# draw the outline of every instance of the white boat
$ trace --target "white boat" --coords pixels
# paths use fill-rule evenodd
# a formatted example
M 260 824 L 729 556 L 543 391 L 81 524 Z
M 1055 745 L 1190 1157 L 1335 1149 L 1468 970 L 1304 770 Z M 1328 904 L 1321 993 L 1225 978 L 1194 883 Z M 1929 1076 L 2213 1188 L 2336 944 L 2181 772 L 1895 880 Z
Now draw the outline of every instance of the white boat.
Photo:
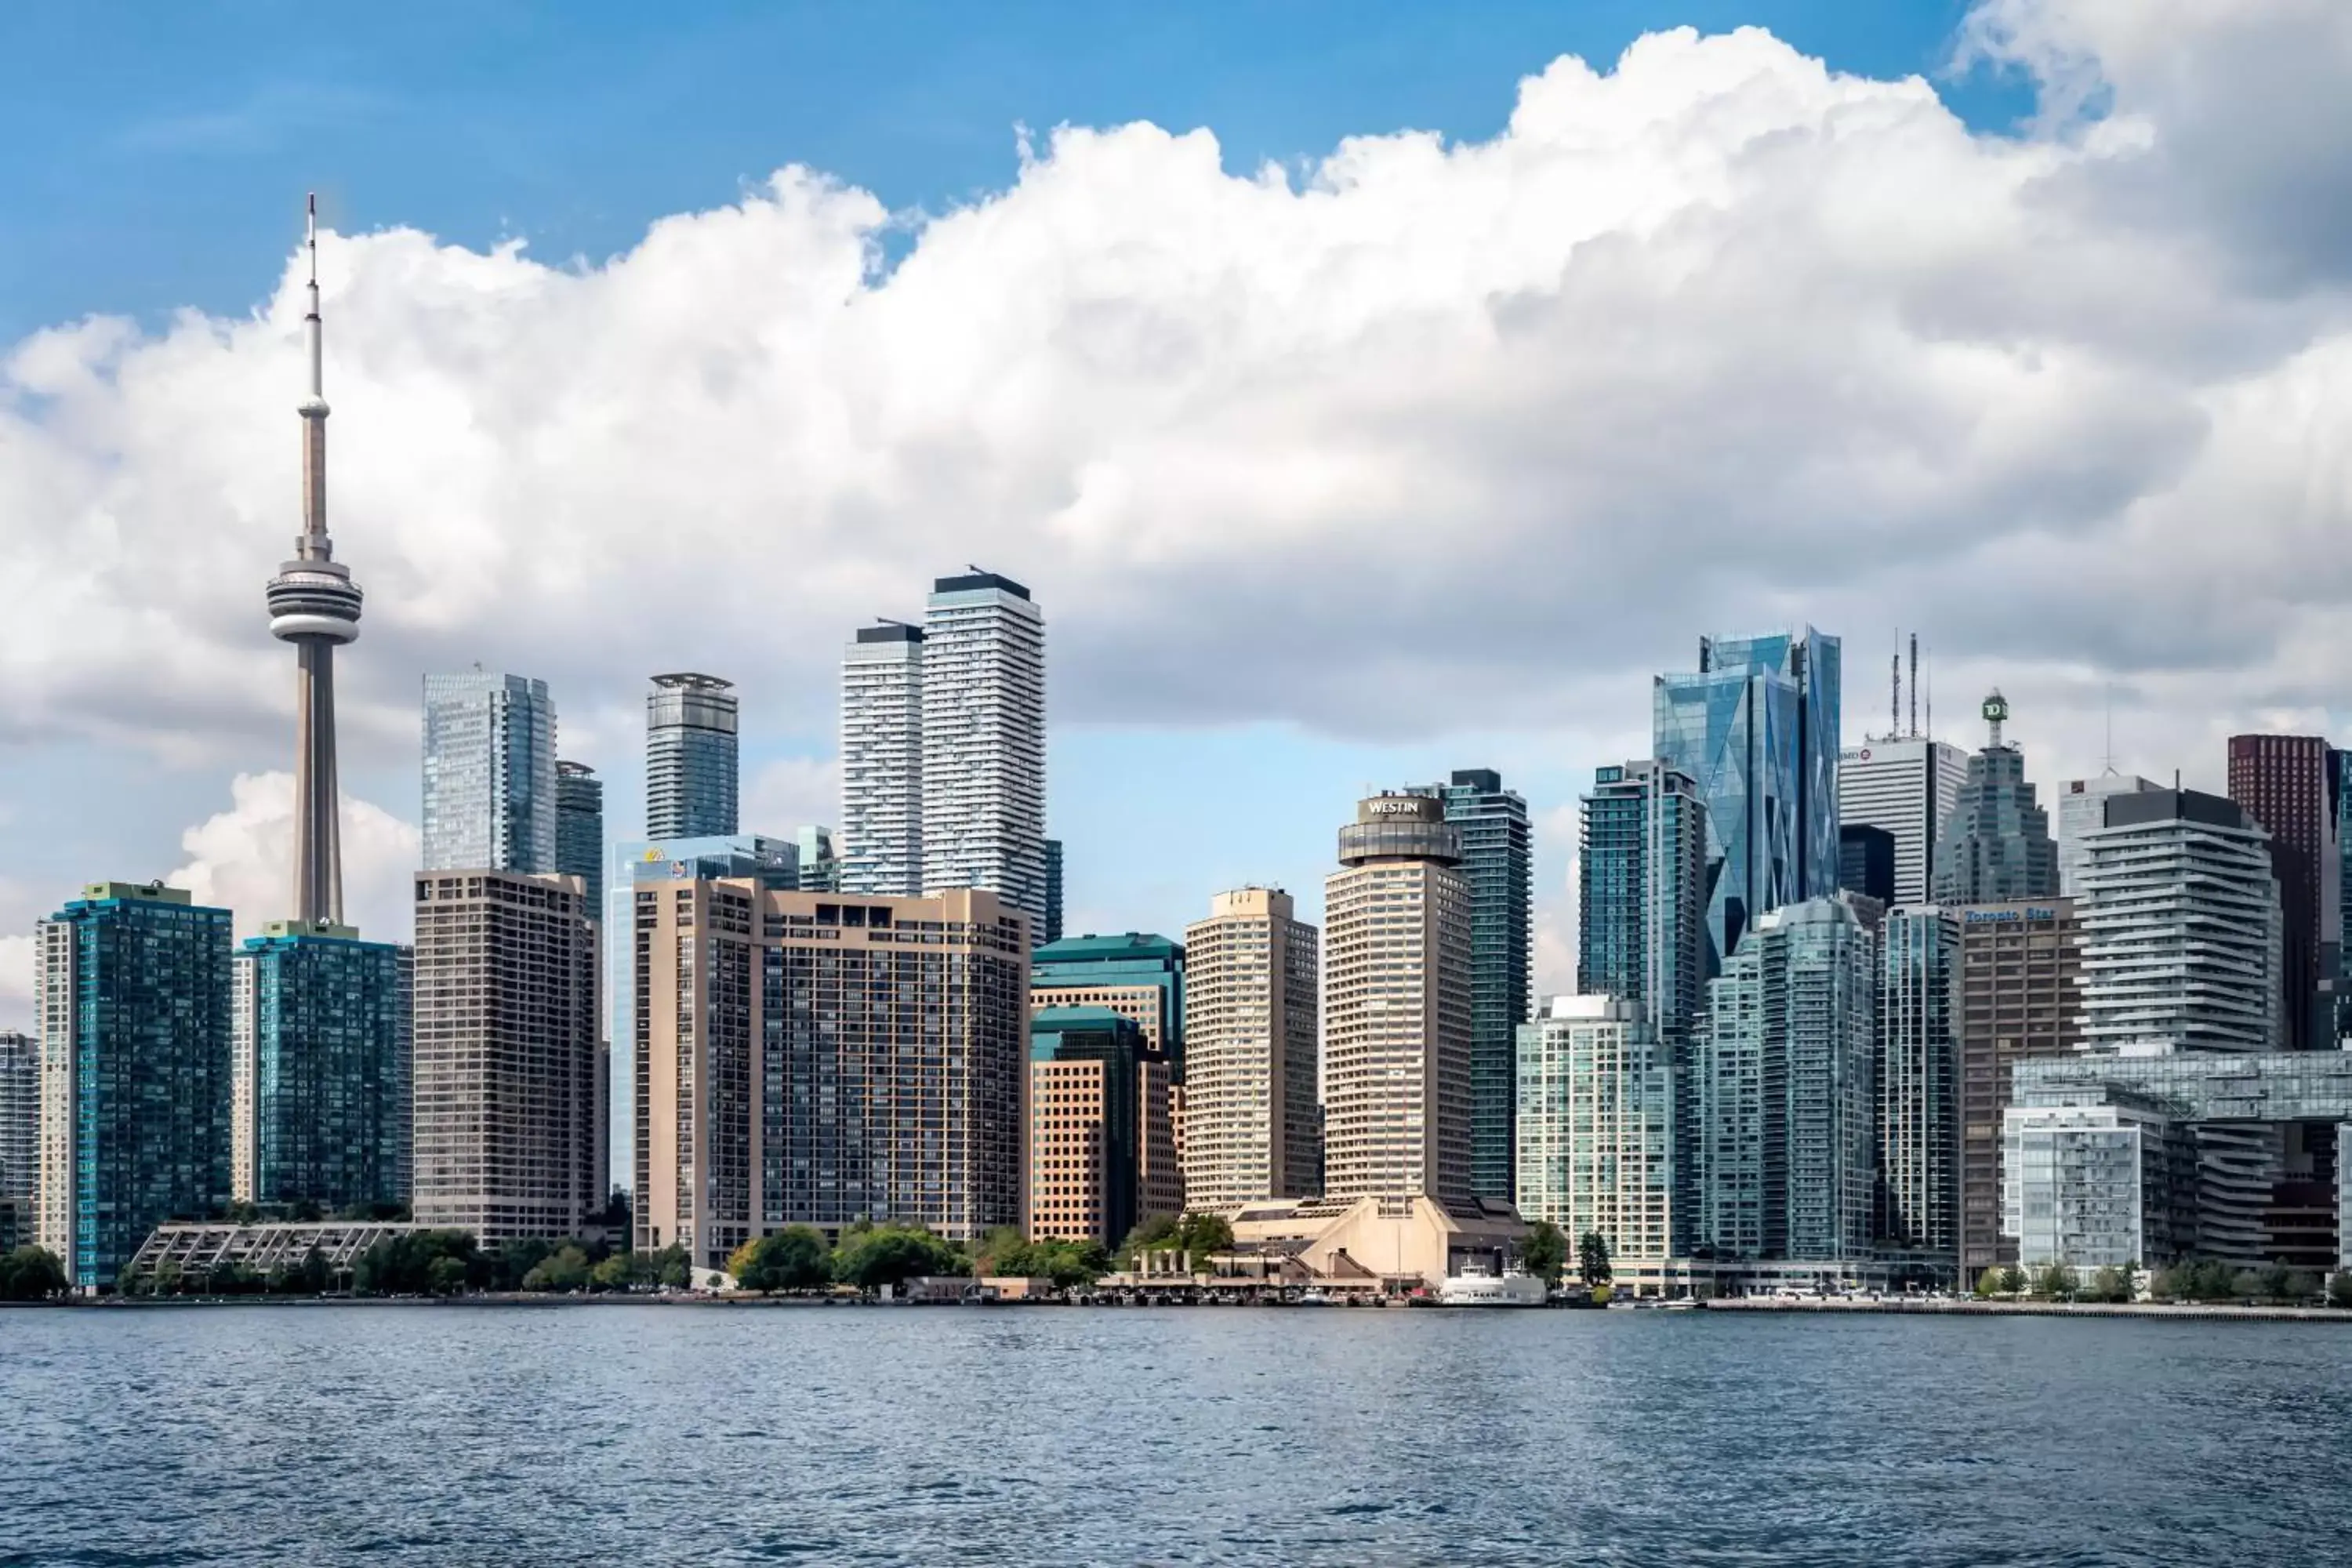
M 1482 1274 L 1469 1274 L 1449 1277 L 1441 1282 L 1438 1291 L 1439 1304 L 1446 1306 L 1486 1307 L 1542 1307 L 1548 1300 L 1548 1290 L 1542 1279 L 1523 1274 L 1508 1273 L 1499 1276 Z

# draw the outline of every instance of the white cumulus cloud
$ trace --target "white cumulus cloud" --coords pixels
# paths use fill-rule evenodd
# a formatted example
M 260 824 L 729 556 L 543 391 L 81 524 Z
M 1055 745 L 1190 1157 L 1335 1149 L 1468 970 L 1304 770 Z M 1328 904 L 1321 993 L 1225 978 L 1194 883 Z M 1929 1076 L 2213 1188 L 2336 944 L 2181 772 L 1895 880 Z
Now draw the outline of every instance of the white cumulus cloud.
M 265 921 L 290 916 L 294 792 L 290 773 L 236 775 L 229 808 L 186 830 L 181 843 L 189 858 L 164 877 L 168 884 L 189 890 L 196 902 L 232 909 L 240 936 L 255 934 Z M 344 795 L 341 824 L 345 920 L 373 939 L 405 942 L 413 927 L 413 878 L 421 847 L 417 828 L 367 802 Z

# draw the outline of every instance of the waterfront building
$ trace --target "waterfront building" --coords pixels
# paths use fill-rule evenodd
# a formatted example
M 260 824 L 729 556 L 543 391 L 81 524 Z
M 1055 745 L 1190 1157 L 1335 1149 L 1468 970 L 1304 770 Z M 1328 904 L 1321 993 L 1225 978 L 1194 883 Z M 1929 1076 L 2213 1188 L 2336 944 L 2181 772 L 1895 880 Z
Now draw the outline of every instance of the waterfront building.
M 1872 1075 L 1876 1105 L 1874 1240 L 1884 1252 L 1930 1269 L 1935 1279 L 1948 1283 L 1958 1271 L 1959 1223 L 1958 1072 L 1955 986 L 1959 956 L 1960 923 L 1957 912 L 1931 906 L 1893 909 L 1881 922 L 1877 1043 Z
M 927 603 L 922 653 L 921 887 L 926 893 L 967 887 L 993 892 L 1028 918 L 1033 939 L 1043 933 L 1048 899 L 1045 837 L 1046 794 L 1045 628 L 1041 612 L 1024 586 L 997 574 L 977 570 L 937 580 Z
M 605 845 L 603 784 L 590 765 L 564 759 L 556 763 L 557 844 L 551 869 L 559 875 L 580 878 L 585 890 L 585 910 L 591 919 L 601 919 L 604 908 Z
M 1042 925 L 1042 939 L 1046 943 L 1061 941 L 1064 933 L 1065 885 L 1064 846 L 1060 838 L 1048 838 L 1044 841 L 1045 874 L 1045 904 Z
M 923 890 L 923 629 L 911 625 L 885 621 L 856 631 L 843 660 L 840 751 L 842 773 L 841 890 L 865 895 L 917 896 Z
M 1914 735 L 1869 739 L 1860 745 L 1842 748 L 1837 778 L 1838 817 L 1841 831 L 1854 825 L 1885 830 L 1893 841 L 1893 889 L 1884 894 L 1862 889 L 1889 906 L 1924 904 L 1931 898 L 1940 863 L 1942 836 L 1959 798 L 1969 764 L 1963 750 L 1949 742 Z
M 1031 1015 L 1026 1233 L 1031 1239 L 1092 1240 L 1115 1247 L 1146 1214 L 1181 1214 L 1185 1205 L 1174 1162 L 1166 1058 L 1150 1047 L 1135 1020 L 1107 1007 L 1041 1006 Z
M 835 836 L 830 827 L 823 826 L 803 826 L 796 835 L 797 862 L 797 889 L 803 891 L 837 891 L 841 890 L 842 863 L 837 852 Z
M 1966 779 L 1937 848 L 1931 896 L 1937 904 L 1950 905 L 2053 899 L 2059 886 L 2056 846 L 2049 835 L 2047 813 L 2036 804 L 2035 787 L 2025 779 L 2021 750 L 2001 741 L 2001 727 L 2008 715 L 2007 702 L 1997 690 L 1981 706 L 1989 729 L 1989 745 L 1967 760 Z
M 1378 1300 L 1438 1287 L 1463 1275 L 1498 1278 L 1521 1253 L 1529 1228 L 1510 1205 L 1490 1198 L 1447 1204 L 1425 1194 L 1404 1199 L 1318 1197 L 1256 1201 L 1228 1213 L 1235 1240 L 1224 1277 L 1244 1289 L 1272 1283 L 1318 1289 L 1333 1300 Z
M 583 877 L 555 874 L 532 875 L 484 868 L 423 871 L 415 879 L 415 1217 L 421 1224 L 469 1230 L 485 1245 L 579 1235 L 604 1211 L 608 1189 L 609 1106 L 598 1020 L 597 926 Z
M 647 698 L 647 735 L 646 759 L 646 832 L 649 840 L 730 836 L 740 832 L 739 700 L 730 681 L 703 673 L 680 672 L 654 676 Z
M 1608 1242 L 1612 1264 L 1633 1270 L 1686 1253 L 1687 1241 L 1675 1226 L 1675 1172 L 1677 1155 L 1675 1075 L 1669 1050 L 1639 1002 L 1609 995 L 1554 996 L 1538 1018 L 1519 1026 L 1517 1081 L 1518 1130 L 1517 1208 L 1524 1219 L 1551 1221 L 1572 1240 L 1595 1232 Z
M 1261 1198 L 1299 1198 L 1322 1191 L 1322 1124 L 1316 1093 L 1319 967 L 1318 930 L 1295 919 L 1293 900 L 1281 889 L 1252 887 L 1215 894 L 1209 918 L 1186 927 L 1182 1174 L 1188 1201 L 1196 1209 L 1221 1211 Z
M 1654 753 L 1696 781 L 1706 810 L 1709 873 L 1707 974 L 1715 975 L 1738 946 L 1749 922 L 1764 910 L 1835 893 L 1838 868 L 1841 651 L 1839 639 L 1808 626 L 1790 633 L 1739 638 L 1701 638 L 1698 671 L 1658 676 L 1654 682 Z
M 2012 1101 L 2014 1071 L 2021 1061 L 2074 1055 L 2081 1046 L 2083 949 L 2074 900 L 2060 899 L 1968 906 L 1959 910 L 1958 993 L 1953 1007 L 1958 1037 L 1961 1284 L 1970 1287 L 1987 1268 L 2018 1263 L 2014 1243 L 2003 1239 L 2000 1173 L 2004 1114 Z
M 2059 864 L 2059 893 L 2079 900 L 2084 896 L 2080 879 L 2088 864 L 2089 851 L 2084 836 L 2105 826 L 2105 801 L 2112 795 L 2158 790 L 2164 787 L 2154 780 L 2109 772 L 2096 777 L 2068 781 L 2056 792 L 2056 838 Z
M 1759 915 L 1721 976 L 1708 984 L 1708 1013 L 1698 1037 L 1694 1079 L 1699 1098 L 1699 1242 L 1721 1260 L 1772 1259 L 1835 1260 L 1866 1257 L 1873 1243 L 1876 933 L 1843 899 L 1819 899 Z
M 1514 1124 L 1517 1029 L 1528 1017 L 1532 1002 L 1533 865 L 1532 830 L 1525 800 L 1517 792 L 1504 790 L 1498 772 L 1487 769 L 1454 770 L 1448 783 L 1430 790 L 1444 803 L 1447 820 L 1460 827 L 1462 842 L 1461 873 L 1470 890 L 1472 1023 L 1471 1057 L 1471 1185 L 1477 1194 L 1509 1201 L 1515 1174 Z
M 39 1185 L 40 1069 L 37 1039 L 17 1030 L 0 1031 L 0 1201 L 13 1202 L 29 1216 Z
M 38 1242 L 60 1258 L 75 1288 L 109 1289 L 150 1230 L 167 1218 L 200 1218 L 230 1200 L 230 978 L 233 917 L 228 910 L 194 905 L 188 892 L 159 884 L 95 883 L 36 929 L 35 1002 L 41 1056 L 40 1175 L 36 1230 Z
M 1141 1028 L 1147 1049 L 1164 1057 L 1178 1079 L 1183 1078 L 1186 947 L 1159 934 L 1130 932 L 1116 935 L 1081 935 L 1042 945 L 1033 953 L 1031 977 L 1033 1005 L 1039 1007 L 1101 1006 L 1130 1018 Z
M 1895 847 L 1894 836 L 1884 828 L 1853 823 L 1841 823 L 1839 889 L 1868 898 L 1884 907 L 1895 903 Z
M 1422 794 L 1391 793 L 1364 800 L 1339 837 L 1341 869 L 1326 879 L 1323 1079 L 1326 1197 L 1429 1195 L 1449 1204 L 1470 1201 L 1470 907 L 1468 884 L 1460 873 L 1461 829 L 1444 818 L 1443 804 Z
M 1596 770 L 1594 789 L 1581 799 L 1579 873 L 1579 991 L 1639 1001 L 1663 1038 L 1683 1041 L 1705 1002 L 1707 849 L 1705 807 L 1696 782 L 1687 774 L 1658 761 L 1634 760 Z
M 756 877 L 642 882 L 632 888 L 632 1041 L 635 1247 L 687 1247 L 698 1267 L 719 1268 L 745 1240 L 798 1223 L 835 1234 L 858 1219 L 920 1225 L 959 1242 L 1023 1222 L 1029 935 L 1024 917 L 990 892 L 961 889 L 921 899 L 872 899 L 764 888 Z
M 471 672 L 425 676 L 422 763 L 422 864 L 427 869 L 484 867 L 533 873 L 555 868 L 560 837 L 555 710 L 545 681 L 484 671 Z
M 2077 1268 L 2164 1267 L 2198 1252 L 2195 1194 L 2198 1160 L 2194 1137 L 2137 1096 L 2101 1095 L 2102 1103 L 2015 1105 L 2003 1113 L 2003 1230 L 2011 1247 L 2029 1268 L 2062 1262 Z
M 234 955 L 232 972 L 231 1101 L 232 1194 L 242 1201 L 284 1206 L 313 1205 L 322 1215 L 411 1201 L 412 1108 L 412 950 L 396 944 L 362 941 L 353 928 L 272 921 Z
M 2339 755 L 2322 737 L 2242 733 L 2228 740 L 2229 796 L 2268 833 L 2273 873 L 2277 884 L 2282 916 L 2280 1039 L 2284 1049 L 2335 1048 L 2335 1020 L 2343 929 L 2342 846 L 2338 833 L 2345 788 Z

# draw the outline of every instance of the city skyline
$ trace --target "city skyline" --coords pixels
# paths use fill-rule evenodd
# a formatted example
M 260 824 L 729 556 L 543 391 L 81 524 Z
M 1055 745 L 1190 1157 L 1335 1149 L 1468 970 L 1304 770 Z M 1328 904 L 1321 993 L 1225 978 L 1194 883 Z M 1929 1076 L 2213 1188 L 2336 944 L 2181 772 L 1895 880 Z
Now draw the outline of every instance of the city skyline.
M 2224 736 L 2252 729 L 2335 732 L 2325 607 L 2264 619 L 2291 580 L 2208 559 L 2181 527 L 2222 483 L 2271 484 L 2267 425 L 2174 355 L 2123 406 L 2053 379 L 1952 387 L 1901 332 L 1885 362 L 1853 357 L 1936 272 L 1855 254 L 1811 229 L 1801 264 L 1850 282 L 1851 312 L 1808 322 L 1826 360 L 1901 406 L 2061 406 L 2095 456 L 1922 446 L 1934 495 L 1834 466 L 1826 490 L 1798 482 L 1845 416 L 1802 399 L 1761 442 L 1758 484 L 1664 468 L 1626 431 L 1627 480 L 1588 497 L 1513 444 L 1507 413 L 1477 397 L 1437 431 L 1416 389 L 1499 384 L 1532 366 L 1516 405 L 1606 408 L 1629 368 L 1590 359 L 1569 383 L 1547 335 L 1621 303 L 1657 332 L 1773 313 L 1769 283 L 1707 270 L 1685 298 L 1618 300 L 1563 259 L 1601 234 L 1681 258 L 1640 217 L 1564 184 L 1563 126 L 1592 127 L 1607 167 L 1650 172 L 1611 117 L 1638 98 L 1702 173 L 1728 169 L 1749 138 L 1798 132 L 1758 194 L 1834 187 L 1866 155 L 1922 166 L 1998 221 L 2044 175 L 2097 184 L 2115 173 L 2058 130 L 2018 125 L 1963 80 L 1899 79 L 1953 52 L 1948 20 L 1895 56 L 1826 38 L 1552 33 L 1518 19 L 1444 104 L 1381 92 L 1301 117 L 1271 141 L 1229 101 L 1169 102 L 1127 89 L 1025 123 L 1102 126 L 1033 138 L 1029 163 L 972 177 L 973 204 L 895 230 L 870 278 L 858 247 L 911 186 L 784 136 L 768 167 L 801 155 L 880 195 L 747 176 L 729 208 L 706 183 L 665 187 L 572 283 L 528 208 L 521 253 L 386 184 L 327 186 L 321 285 L 337 329 L 339 513 L 365 544 L 369 639 L 339 668 L 347 899 L 362 930 L 398 941 L 415 859 L 414 682 L 476 661 L 547 680 L 565 712 L 566 752 L 604 778 L 614 838 L 642 817 L 633 697 L 646 669 L 719 668 L 744 691 L 744 826 L 771 833 L 832 819 L 833 661 L 864 616 L 902 607 L 904 577 L 982 557 L 1056 605 L 1053 832 L 1069 844 L 1068 930 L 1179 927 L 1215 886 L 1279 881 L 1315 915 L 1322 826 L 1367 784 L 1493 767 L 1528 796 L 1538 827 L 1538 993 L 1568 988 L 1574 805 L 1595 765 L 1647 751 L 1633 675 L 1678 667 L 1691 632 L 1815 622 L 1845 638 L 1858 692 L 1892 619 L 1924 626 L 1948 715 L 1998 684 L 2040 783 L 2122 769 L 2218 790 Z M 79 804 L 0 890 L 0 1024 L 28 1017 L 29 921 L 95 870 L 191 882 L 256 929 L 287 867 L 282 656 L 227 611 L 252 589 L 255 542 L 280 535 L 294 468 L 262 410 L 299 352 L 300 268 L 284 265 L 283 217 L 184 294 L 131 298 L 102 283 L 37 321 L 128 307 L 148 328 L 91 321 L 22 341 L 5 374 L 29 451 L 58 458 L 61 489 L 0 468 L 0 496 L 59 525 L 23 542 L 25 580 L 50 584 L 14 635 L 19 671 L 79 646 L 75 676 L 16 683 L 20 825 Z M 1222 257 L 1253 298 L 1321 348 L 1276 355 L 1255 328 L 1217 350 L 1226 394 L 1205 396 L 1140 340 L 1092 339 L 1103 363 L 1043 362 L 1051 433 L 1016 419 L 929 479 L 911 464 L 973 383 L 937 377 L 924 321 L 992 320 L 1009 238 L 1036 236 L 1079 199 L 1126 188 L 1200 200 L 1108 205 L 1062 243 L 1085 286 L 1198 343 L 1206 321 L 1189 286 L 1118 268 L 1121 247 Z M 1307 187 L 1365 224 L 1366 316 L 1300 305 L 1241 236 L 1263 227 L 1292 254 L 1329 254 Z M 1402 366 L 1367 321 L 1415 309 L 1475 322 L 1496 290 L 1533 301 L 1495 346 Z M 2063 288 L 2116 233 L 2093 202 L 1994 258 L 1995 282 Z M 2195 241 L 2243 242 L 2246 222 L 2183 200 L 2178 225 L 2136 241 L 2192 270 L 2153 313 L 2190 333 L 2202 299 L 2237 297 L 2197 263 Z M 840 279 L 844 333 L 902 373 L 893 393 L 814 353 L 802 279 Z M 1048 290 L 1009 338 L 976 323 L 939 341 L 991 375 L 1072 320 L 1073 296 Z M 582 446 L 579 405 L 619 386 L 600 364 L 685 394 L 602 449 Z M 2254 402 L 2335 330 L 2291 301 L 2269 347 L 2224 379 Z M 1436 512 L 1416 479 L 1461 486 L 1458 548 L 1401 572 L 1398 530 Z M 1430 231 L 1397 223 L 1397 184 L 1431 144 L 1398 131 L 1420 123 L 1448 135 L 1427 192 L 1455 220 Z M 1670 515 L 1725 569 L 1674 593 L 1638 522 Z M 1533 584 L 1599 581 L 1611 609 L 1539 645 Z M 1349 387 L 1372 388 L 1431 433 L 1391 475 Z M 1715 338 L 1710 380 L 1773 401 L 1779 350 Z M 2212 130 L 2158 84 L 2119 68 L 2113 110 L 2193 135 Z M 1276 372 L 1312 378 L 1272 447 L 1216 420 L 1265 403 Z M 865 429 L 883 489 L 850 495 L 817 436 Z M 89 578 L 50 552 L 98 549 L 113 536 L 160 569 Z M 2053 344 L 2092 388 L 2118 363 L 2095 322 Z M 2025 76 L 2053 72 L 2062 34 L 1978 39 Z M 1669 425 L 1702 448 L 1725 416 L 1696 389 L 1673 387 Z M 2185 617 L 2182 598 L 2229 569 L 2252 617 Z M 1760 84 L 1722 127 L 1702 116 L 1703 83 L 1727 68 Z M 2268 491 L 2246 514 L 2330 527 L 2334 502 Z M 654 323 L 623 331 L 584 304 L 592 289 L 647 302 Z M 1281 451 L 1307 452 L 1337 478 L 1323 492 L 1277 481 Z M 1649 184 L 1663 211 L 1708 213 L 1706 191 L 1664 176 Z M 1538 225 L 1499 239 L 1476 171 Z M 121 647 L 68 644 L 67 620 L 123 627 Z M 1204 829 L 1137 844 L 1133 811 Z M 1251 183 L 1261 153 L 1295 163 L 1283 193 Z M 739 345 L 771 340 L 791 350 L 705 376 Z M 1718 221 L 1746 237 L 1771 205 L 1742 197 Z M 1870 107 L 1844 138 L 1811 138 L 1849 100 Z M 1003 115 L 975 131 L 1000 166 L 1014 133 Z M 171 327 L 151 312 L 187 298 L 212 316 Z M 2009 321 L 1984 340 L 2052 342 L 2046 329 Z M 1807 526 L 1795 573 L 1769 542 Z M 677 461 L 689 418 L 710 461 Z M 2190 625 L 2159 649 L 2132 627 Z M 669 311 L 681 289 L 726 310 Z M 1894 571 L 1926 549 L 1948 569 Z

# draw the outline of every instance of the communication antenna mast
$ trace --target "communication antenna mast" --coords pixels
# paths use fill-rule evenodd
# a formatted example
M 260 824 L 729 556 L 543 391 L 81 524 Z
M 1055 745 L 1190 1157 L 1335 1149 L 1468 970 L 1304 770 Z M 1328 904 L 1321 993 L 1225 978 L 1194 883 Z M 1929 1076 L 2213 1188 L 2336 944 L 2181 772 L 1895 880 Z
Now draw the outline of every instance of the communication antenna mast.
M 1912 700 L 1910 712 L 1909 738 L 1916 739 L 1919 737 L 1919 658 L 1918 641 L 1916 631 L 1910 635 L 1909 646 Z M 1932 707 L 1930 707 L 1930 722 L 1932 722 Z
M 1888 733 L 1890 740 L 1899 733 L 1901 718 L 1901 657 L 1899 649 L 1890 657 L 1891 685 L 1890 689 L 1890 728 Z

